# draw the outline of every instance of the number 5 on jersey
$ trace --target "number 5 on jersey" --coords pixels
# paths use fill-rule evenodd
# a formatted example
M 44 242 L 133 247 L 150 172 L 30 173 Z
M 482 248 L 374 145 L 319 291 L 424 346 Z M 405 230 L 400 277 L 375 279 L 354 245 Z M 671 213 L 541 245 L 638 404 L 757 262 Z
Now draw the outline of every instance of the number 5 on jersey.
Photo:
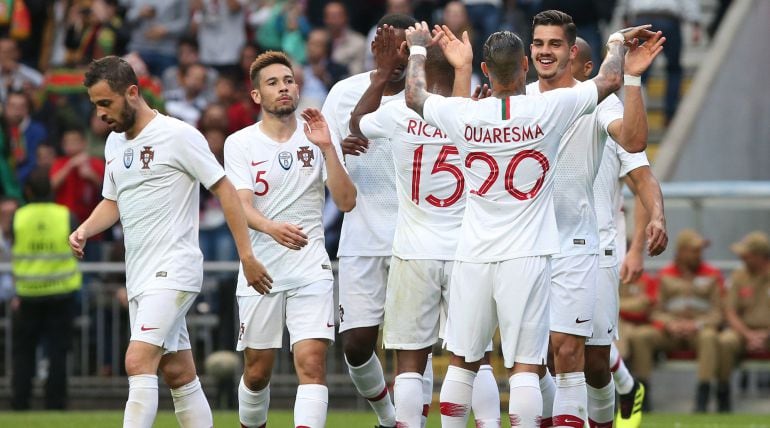
M 461 198 L 464 188 L 464 177 L 459 167 L 446 161 L 450 155 L 459 156 L 459 151 L 455 146 L 443 145 L 432 168 L 431 175 L 441 172 L 448 172 L 454 176 L 456 180 L 456 184 L 454 192 L 446 198 L 440 198 L 430 193 L 425 199 L 428 203 L 436 207 L 447 207 L 453 205 Z M 420 200 L 420 184 L 422 161 L 425 145 L 420 145 L 414 152 L 413 158 L 412 181 L 412 201 L 419 206 Z
M 269 189 L 268 181 L 261 177 L 267 171 L 261 170 L 257 172 L 255 183 L 255 189 L 254 194 L 257 196 L 262 196 L 266 195 Z

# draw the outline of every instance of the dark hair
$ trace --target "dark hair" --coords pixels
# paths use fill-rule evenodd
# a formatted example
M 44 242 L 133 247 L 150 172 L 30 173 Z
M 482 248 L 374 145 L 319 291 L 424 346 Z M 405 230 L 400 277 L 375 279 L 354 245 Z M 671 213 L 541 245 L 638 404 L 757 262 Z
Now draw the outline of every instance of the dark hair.
M 454 80 L 455 73 L 454 68 L 447 60 L 438 44 L 435 44 L 427 48 L 427 56 L 425 66 L 426 74 L 430 76 L 434 76 L 439 79 L 447 81 L 451 85 Z
M 401 29 L 405 30 L 411 26 L 413 26 L 418 22 L 415 18 L 409 15 L 395 13 L 393 14 L 388 14 L 384 16 L 377 22 L 376 27 L 378 28 L 384 25 L 388 25 L 393 27 L 397 29 Z
M 24 186 L 29 198 L 35 200 L 47 199 L 51 196 L 52 190 L 49 175 L 49 169 L 42 167 L 37 167 L 28 175 Z
M 259 72 L 263 69 L 271 65 L 276 64 L 284 65 L 290 69 L 292 69 L 292 65 L 290 59 L 285 53 L 276 51 L 268 51 L 257 56 L 257 57 L 252 63 L 250 67 L 250 79 L 254 88 L 257 88 L 259 84 Z
M 555 10 L 547 10 L 541 12 L 534 16 L 533 21 L 532 30 L 534 36 L 534 29 L 538 26 L 562 26 L 570 46 L 574 45 L 577 34 L 577 29 L 571 16 L 561 11 Z
M 107 82 L 111 90 L 117 93 L 123 93 L 130 85 L 138 85 L 138 80 L 133 69 L 128 62 L 117 56 L 108 56 L 92 61 L 85 75 L 84 85 L 88 88 L 103 80 Z
M 25 100 L 26 105 L 29 112 L 32 110 L 34 105 L 32 97 L 26 92 L 20 89 L 12 89 L 7 93 L 6 98 L 4 104 L 7 104 L 8 100 L 11 96 L 19 96 Z
M 510 83 L 522 72 L 521 65 L 525 55 L 523 43 L 519 36 L 512 32 L 508 31 L 499 31 L 490 35 L 485 42 L 483 48 L 483 60 L 486 64 L 490 73 L 494 75 L 495 79 L 500 83 L 505 85 Z
M 193 36 L 187 35 L 185 35 L 180 38 L 177 44 L 178 48 L 182 46 L 189 46 L 195 49 L 195 51 L 199 51 L 199 44 L 197 39 L 198 38 Z

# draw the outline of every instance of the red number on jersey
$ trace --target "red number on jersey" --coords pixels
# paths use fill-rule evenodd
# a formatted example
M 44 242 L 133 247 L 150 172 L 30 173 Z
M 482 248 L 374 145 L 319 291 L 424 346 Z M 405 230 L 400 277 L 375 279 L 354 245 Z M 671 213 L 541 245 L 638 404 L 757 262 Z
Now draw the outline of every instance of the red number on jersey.
M 263 178 L 261 177 L 266 171 L 262 170 L 257 172 L 255 183 L 255 190 L 254 194 L 258 196 L 263 196 L 268 192 L 269 188 L 268 182 Z M 257 190 L 256 189 L 256 185 L 262 185 L 263 189 L 261 191 Z
M 506 169 L 504 180 L 504 184 L 506 191 L 518 200 L 526 200 L 534 198 L 539 192 L 544 182 L 545 176 L 550 168 L 549 162 L 545 155 L 535 150 L 523 150 L 515 155 L 509 163 Z M 529 158 L 533 159 L 539 162 L 542 170 L 541 174 L 536 181 L 533 187 L 528 192 L 523 192 L 515 187 L 514 178 L 516 169 L 523 160 Z M 482 160 L 489 166 L 490 170 L 489 174 L 478 190 L 471 190 L 472 193 L 482 196 L 488 191 L 497 179 L 499 175 L 499 167 L 495 159 L 487 153 L 483 152 L 473 152 L 468 155 L 465 160 L 465 167 L 470 168 L 473 162 L 477 160 Z
M 430 194 L 424 199 L 430 204 L 437 207 L 447 207 L 452 205 L 458 201 L 462 195 L 464 187 L 464 177 L 460 169 L 456 166 L 446 161 L 449 155 L 459 155 L 458 148 L 447 145 L 442 147 L 432 168 L 431 175 L 441 172 L 447 172 L 453 175 L 456 180 L 456 186 L 454 191 L 449 197 L 442 199 Z M 419 205 L 420 198 L 419 193 L 422 159 L 425 146 L 421 145 L 414 152 L 412 174 L 412 200 L 415 204 Z

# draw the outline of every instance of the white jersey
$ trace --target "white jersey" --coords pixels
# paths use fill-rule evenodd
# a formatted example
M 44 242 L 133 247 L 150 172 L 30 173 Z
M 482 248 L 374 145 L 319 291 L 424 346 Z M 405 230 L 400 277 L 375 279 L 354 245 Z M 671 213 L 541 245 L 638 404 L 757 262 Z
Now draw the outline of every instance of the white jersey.
M 356 206 L 352 211 L 345 213 L 340 238 L 338 256 L 391 256 L 398 204 L 396 195 L 395 172 L 393 165 L 393 157 L 389 139 L 384 138 L 369 140 L 369 146 L 367 152 L 358 156 L 346 156 L 344 160 L 351 179 L 357 189 Z M 350 134 L 349 127 L 350 115 L 370 83 L 370 71 L 352 76 L 337 83 L 330 90 L 322 109 L 323 114 L 328 124 L 334 145 L 340 147 L 341 141 Z M 403 99 L 403 92 L 397 95 L 383 98 L 383 103 L 396 99 Z
M 560 252 L 553 257 L 563 257 L 581 254 L 599 254 L 599 241 L 597 221 L 594 206 L 593 183 L 599 168 L 606 139 L 608 138 L 608 126 L 614 121 L 623 117 L 623 107 L 616 95 L 612 94 L 598 104 L 594 112 L 578 119 L 565 133 L 559 148 L 555 172 L 553 196 L 560 241 Z M 539 82 L 535 81 L 527 86 L 527 95 L 540 94 Z
M 260 128 L 261 121 L 234 133 L 227 138 L 225 144 L 225 171 L 237 190 L 248 190 L 254 193 L 253 206 L 270 220 L 298 225 L 308 237 L 308 244 L 300 250 L 292 250 L 279 244 L 268 234 L 250 230 L 251 243 L 255 254 L 266 267 L 274 281 L 271 292 L 283 291 L 302 286 L 324 279 L 333 280 L 330 262 L 324 246 L 324 235 L 322 223 L 322 213 L 325 197 L 324 183 L 326 178 L 326 169 L 321 151 L 305 137 L 303 129 L 304 123 L 298 120 L 296 130 L 289 140 L 282 143 L 276 142 L 263 133 Z M 236 296 L 251 296 L 259 294 L 248 285 L 240 267 Z
M 426 122 L 446 132 L 450 140 L 457 145 L 464 163 L 464 175 L 469 192 L 456 257 L 459 261 L 480 263 L 501 261 L 520 257 L 548 255 L 559 252 L 559 242 L 552 196 L 553 180 L 558 148 L 563 135 L 577 118 L 595 109 L 598 95 L 595 83 L 588 81 L 571 88 L 559 89 L 535 96 L 518 95 L 502 99 L 489 98 L 478 101 L 432 95 L 425 102 L 423 112 Z
M 611 138 L 608 137 L 604 150 L 599 172 L 594 183 L 594 191 L 597 221 L 598 220 L 601 255 L 600 262 L 600 267 L 609 267 L 614 266 L 621 261 L 625 254 L 625 228 L 621 235 L 616 224 L 617 220 L 626 221 L 621 214 L 623 205 L 622 182 L 619 180 L 631 171 L 643 166 L 648 166 L 649 162 L 645 153 L 628 153 Z M 605 250 L 612 249 L 613 257 L 606 257 Z M 617 244 L 616 240 L 622 241 L 622 245 Z
M 105 149 L 106 168 L 102 195 L 107 199 L 117 201 L 124 236 L 126 269 L 126 285 L 129 300 L 148 289 L 169 289 L 200 292 L 203 275 L 203 258 L 198 241 L 199 211 L 199 184 L 208 188 L 224 177 L 224 171 L 216 160 L 203 136 L 193 127 L 181 121 L 156 112 L 155 116 L 134 139 L 128 140 L 125 133 L 111 133 L 107 139 Z
M 402 259 L 454 260 L 465 205 L 464 178 L 462 172 L 462 164 L 458 150 L 448 139 L 444 132 L 424 122 L 418 114 L 406 106 L 404 101 L 399 100 L 384 104 L 378 110 L 363 117 L 359 127 L 366 138 L 389 138 L 393 151 L 397 181 L 398 205 L 398 216 L 392 254 Z

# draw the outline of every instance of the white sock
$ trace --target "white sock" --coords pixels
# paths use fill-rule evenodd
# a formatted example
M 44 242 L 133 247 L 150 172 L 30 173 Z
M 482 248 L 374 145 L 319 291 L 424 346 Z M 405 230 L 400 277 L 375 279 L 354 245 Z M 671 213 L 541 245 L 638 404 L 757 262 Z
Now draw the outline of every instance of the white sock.
M 396 422 L 396 426 L 400 428 L 416 428 L 421 426 L 422 422 L 422 402 L 415 399 L 415 397 L 420 396 L 422 392 L 424 379 L 423 376 L 415 372 L 400 373 L 395 379 L 394 390 L 394 395 Z
M 294 408 L 294 426 L 304 428 L 324 428 L 326 420 L 328 404 L 328 390 L 327 386 L 318 384 L 304 384 L 298 386 Z
M 548 428 L 553 426 L 553 421 L 552 417 L 553 413 L 553 405 L 556 392 L 556 385 L 552 376 L 546 368 L 546 373 L 539 381 L 543 404 L 543 409 L 541 423 L 541 428 Z
M 246 387 L 242 376 L 238 388 L 238 400 L 239 404 L 238 409 L 240 423 L 249 428 L 260 428 L 266 425 L 270 398 L 270 386 L 269 384 L 263 389 L 259 391 L 252 391 Z
M 395 426 L 395 409 L 390 398 L 389 392 L 386 386 L 382 368 L 377 356 L 373 353 L 371 357 L 367 362 L 360 366 L 354 367 L 345 359 L 353 383 L 360 395 L 367 399 L 378 418 L 380 425 L 387 426 Z
M 449 365 L 440 393 L 440 401 L 441 423 L 442 428 L 465 428 L 472 399 L 472 391 L 476 373 L 456 366 Z
M 213 427 L 213 419 L 210 407 L 197 376 L 193 381 L 179 388 L 173 389 L 170 391 L 173 399 L 176 417 L 181 428 L 208 428 Z
M 612 428 L 614 419 L 615 395 L 615 384 L 611 380 L 604 388 L 596 389 L 587 384 L 588 408 L 588 414 L 589 426 L 592 428 Z
M 500 426 L 500 395 L 497 383 L 491 366 L 485 364 L 480 367 L 474 382 L 472 396 L 472 408 L 477 428 L 491 428 Z
M 426 367 L 423 374 L 422 381 L 423 404 L 422 409 L 421 428 L 425 428 L 427 421 L 429 412 L 433 397 L 433 370 L 432 353 L 430 353 L 427 360 Z
M 554 400 L 553 417 L 553 423 L 554 427 L 583 428 L 587 417 L 586 411 L 587 405 L 587 391 L 586 387 L 585 376 L 583 372 L 572 372 L 570 373 L 557 374 L 555 379 L 556 387 L 556 392 Z
M 510 386 L 509 415 L 511 427 L 536 428 L 540 428 L 543 401 L 541 395 L 538 375 L 535 373 L 517 373 L 509 378 Z
M 125 408 L 123 424 L 123 428 L 151 428 L 153 424 L 157 411 L 158 403 L 158 379 L 157 375 L 143 374 L 128 377 L 129 383 L 129 390 L 128 399 Z
M 623 360 L 617 348 L 614 343 L 612 343 L 610 353 L 610 364 L 611 370 L 616 387 L 617 394 L 624 395 L 630 393 L 634 384 L 634 380 Z

